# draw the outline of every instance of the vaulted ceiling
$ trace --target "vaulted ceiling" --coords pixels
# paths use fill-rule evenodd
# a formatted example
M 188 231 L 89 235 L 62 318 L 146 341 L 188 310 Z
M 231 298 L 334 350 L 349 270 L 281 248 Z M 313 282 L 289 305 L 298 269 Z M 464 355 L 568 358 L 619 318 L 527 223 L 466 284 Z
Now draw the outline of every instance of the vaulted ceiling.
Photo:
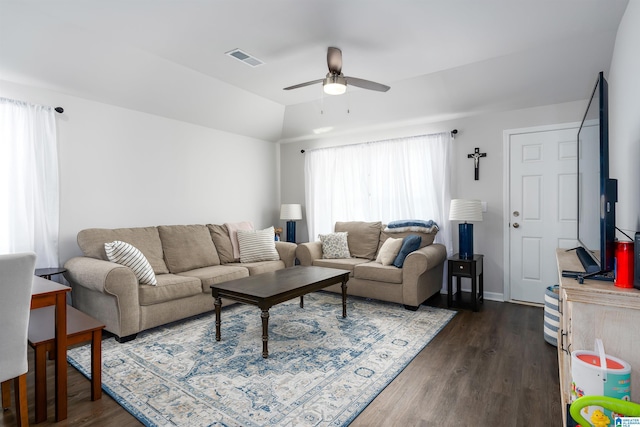
M 288 139 L 307 136 L 318 121 L 305 122 L 304 113 L 338 101 L 323 97 L 320 84 L 292 91 L 282 91 L 283 87 L 324 77 L 327 71 L 326 52 L 328 45 L 343 49 L 343 73 L 392 86 L 387 94 L 349 88 L 350 105 L 379 105 L 381 109 L 398 110 L 398 106 L 417 104 L 414 113 L 402 107 L 402 114 L 419 116 L 466 113 L 485 110 L 522 108 L 585 99 L 598 71 L 608 71 L 617 28 L 629 0 L 302 0 L 135 1 L 127 0 L 0 0 L 0 79 L 42 87 L 90 99 L 269 140 Z M 254 68 L 224 54 L 238 48 L 262 61 L 263 65 Z M 245 114 L 240 123 L 230 124 L 229 117 Z M 287 113 L 291 111 L 296 123 L 288 126 Z

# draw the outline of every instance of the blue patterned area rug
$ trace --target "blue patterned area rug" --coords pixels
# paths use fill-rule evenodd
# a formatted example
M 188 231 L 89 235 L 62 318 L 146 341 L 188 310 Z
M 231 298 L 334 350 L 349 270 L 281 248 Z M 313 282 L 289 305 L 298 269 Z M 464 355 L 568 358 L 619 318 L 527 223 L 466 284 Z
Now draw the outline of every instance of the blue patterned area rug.
M 215 317 L 212 313 L 140 333 L 137 339 L 120 345 L 112 338 L 103 340 L 103 389 L 128 411 L 148 426 L 346 426 L 389 384 L 454 316 L 454 311 L 424 306 L 413 312 L 399 305 L 352 297 L 348 297 L 347 318 L 343 320 L 340 294 L 317 292 L 305 296 L 305 306 L 301 310 L 298 299 L 271 307 L 269 323 L 269 359 L 262 359 L 262 332 L 260 310 L 254 306 L 236 304 L 222 309 L 222 342 L 215 341 Z M 69 362 L 88 377 L 90 372 L 90 345 L 69 350 Z

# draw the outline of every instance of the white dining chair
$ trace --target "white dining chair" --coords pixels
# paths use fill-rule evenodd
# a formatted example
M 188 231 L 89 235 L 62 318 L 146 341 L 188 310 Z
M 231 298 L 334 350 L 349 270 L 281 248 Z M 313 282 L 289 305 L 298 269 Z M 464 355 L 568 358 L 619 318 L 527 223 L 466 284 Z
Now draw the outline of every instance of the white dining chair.
M 10 380 L 14 379 L 14 389 L 16 409 L 16 420 L 19 427 L 28 426 L 27 383 L 26 378 L 28 369 L 27 350 L 27 339 L 33 281 L 35 269 L 36 253 L 20 253 L 16 254 L 0 255 L 0 378 L 2 394 L 2 405 L 5 410 L 10 407 Z

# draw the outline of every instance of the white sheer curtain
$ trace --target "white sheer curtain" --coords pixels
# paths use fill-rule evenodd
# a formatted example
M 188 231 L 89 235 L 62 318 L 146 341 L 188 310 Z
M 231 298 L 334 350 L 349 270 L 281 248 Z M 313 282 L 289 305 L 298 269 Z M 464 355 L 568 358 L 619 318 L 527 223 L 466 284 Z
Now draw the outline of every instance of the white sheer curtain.
M 0 253 L 10 253 L 33 251 L 37 254 L 37 268 L 54 267 L 58 265 L 59 198 L 58 165 L 55 114 L 51 107 L 33 105 L 20 101 L 0 98 Z
M 452 251 L 452 235 L 449 225 L 448 216 L 450 200 L 450 168 L 451 138 L 449 132 L 307 151 L 305 158 L 306 219 L 309 232 L 309 241 L 316 241 L 318 234 L 332 232 L 336 221 L 381 221 L 385 223 L 395 220 L 413 219 L 434 220 L 441 228 L 435 240 L 445 245 L 451 255 Z

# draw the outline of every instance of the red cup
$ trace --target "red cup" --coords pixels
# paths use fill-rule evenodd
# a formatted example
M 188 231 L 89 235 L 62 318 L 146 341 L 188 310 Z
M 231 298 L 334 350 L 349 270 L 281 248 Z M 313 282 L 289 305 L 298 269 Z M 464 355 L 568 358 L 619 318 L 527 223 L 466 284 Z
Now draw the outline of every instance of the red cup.
M 634 242 L 618 241 L 615 245 L 615 274 L 614 285 L 623 288 L 633 288 L 634 274 Z

